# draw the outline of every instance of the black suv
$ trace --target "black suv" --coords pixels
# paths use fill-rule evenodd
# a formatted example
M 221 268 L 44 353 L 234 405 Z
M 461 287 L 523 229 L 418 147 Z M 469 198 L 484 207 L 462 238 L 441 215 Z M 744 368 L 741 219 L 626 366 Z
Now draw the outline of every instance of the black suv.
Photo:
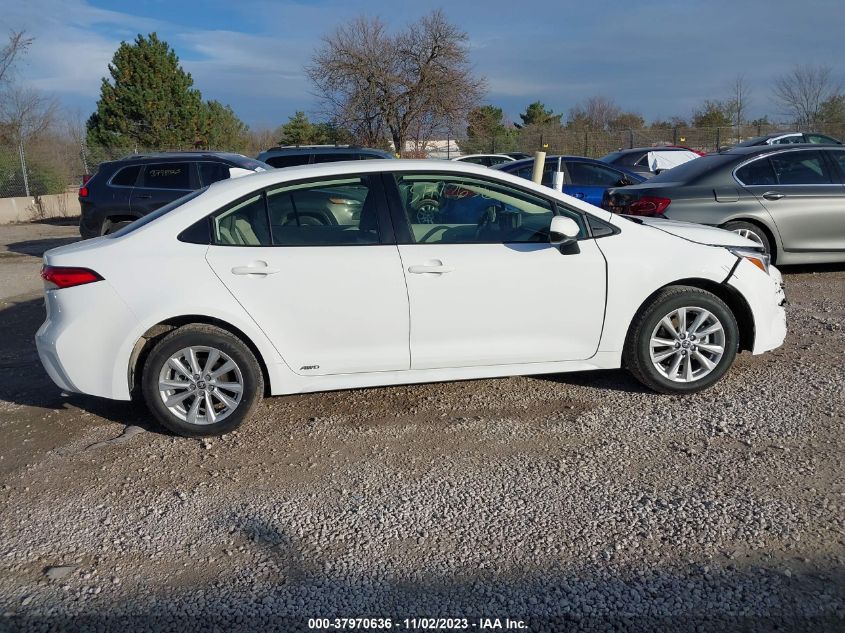
M 389 153 L 381 150 L 350 145 L 303 145 L 299 146 L 285 146 L 271 148 L 257 155 L 257 160 L 262 161 L 274 167 L 279 168 L 319 163 L 355 160 L 382 159 L 391 159 L 395 157 Z
M 218 152 L 168 152 L 151 154 L 134 154 L 119 160 L 100 163 L 96 174 L 80 187 L 79 198 L 81 207 L 80 234 L 85 239 L 112 233 L 131 222 L 192 191 L 232 176 L 232 169 L 240 170 L 240 175 L 271 169 L 269 165 L 239 154 Z

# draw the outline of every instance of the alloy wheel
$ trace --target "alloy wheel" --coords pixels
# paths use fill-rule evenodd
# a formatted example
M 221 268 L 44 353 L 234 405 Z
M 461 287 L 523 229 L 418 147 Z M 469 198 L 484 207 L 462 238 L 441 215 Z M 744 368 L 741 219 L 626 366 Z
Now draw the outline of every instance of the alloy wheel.
M 244 389 L 244 379 L 240 368 L 230 356 L 218 349 L 206 346 L 191 346 L 182 349 L 172 355 L 162 367 L 158 381 L 158 392 L 164 405 L 176 417 L 190 424 L 206 425 L 220 422 L 233 413 L 241 401 Z
M 723 325 L 713 313 L 701 307 L 681 307 L 665 315 L 658 323 L 652 332 L 649 344 L 651 362 L 661 375 L 674 382 L 691 383 L 699 380 L 710 374 L 719 364 L 725 352 L 725 331 Z

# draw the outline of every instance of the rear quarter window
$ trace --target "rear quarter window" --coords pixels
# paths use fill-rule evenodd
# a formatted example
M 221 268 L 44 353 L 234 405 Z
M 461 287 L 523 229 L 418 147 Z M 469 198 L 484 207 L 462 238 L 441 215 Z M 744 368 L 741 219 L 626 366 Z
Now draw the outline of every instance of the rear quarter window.
M 115 186 L 121 186 L 130 187 L 134 186 L 141 168 L 139 165 L 121 168 L 111 179 L 110 183 Z

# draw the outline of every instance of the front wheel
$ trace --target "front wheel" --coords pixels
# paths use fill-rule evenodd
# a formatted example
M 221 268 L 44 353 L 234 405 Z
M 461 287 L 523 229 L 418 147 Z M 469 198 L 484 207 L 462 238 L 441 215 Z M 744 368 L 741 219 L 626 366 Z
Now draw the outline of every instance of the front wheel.
M 669 394 L 685 394 L 704 390 L 719 380 L 731 366 L 736 356 L 739 338 L 737 322 L 732 312 L 724 302 L 712 293 L 694 287 L 676 286 L 663 289 L 639 311 L 632 324 L 627 337 L 623 354 L 624 366 L 644 385 L 656 391 Z
M 191 324 L 176 329 L 161 339 L 150 352 L 145 364 L 142 379 L 142 392 L 148 407 L 162 425 L 177 434 L 188 437 L 194 437 L 223 434 L 237 428 L 263 396 L 263 376 L 259 365 L 253 353 L 241 340 L 221 328 L 204 324 Z

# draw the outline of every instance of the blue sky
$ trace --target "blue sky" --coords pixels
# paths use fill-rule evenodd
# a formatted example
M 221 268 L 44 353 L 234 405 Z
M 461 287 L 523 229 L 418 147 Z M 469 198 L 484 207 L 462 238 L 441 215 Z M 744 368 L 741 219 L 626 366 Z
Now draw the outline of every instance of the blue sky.
M 539 99 L 557 112 L 564 112 L 581 100 L 596 95 L 605 96 L 649 119 L 688 115 L 702 100 L 728 97 L 730 81 L 739 73 L 744 73 L 752 88 L 751 115 L 780 116 L 771 98 L 772 80 L 795 64 L 825 62 L 842 74 L 845 55 L 845 2 L 841 0 L 628 0 L 565 1 L 561 0 L 449 0 L 391 0 L 145 0 L 0 0 L 0 14 L 7 29 L 25 29 L 37 39 L 19 71 L 19 79 L 55 96 L 63 104 L 87 118 L 98 98 L 100 81 L 119 42 L 153 31 L 172 45 L 206 99 L 216 99 L 229 104 L 252 127 L 275 127 L 300 108 L 315 116 L 320 111 L 302 71 L 324 34 L 359 14 L 378 16 L 397 29 L 435 8 L 443 8 L 450 20 L 469 33 L 473 66 L 488 82 L 486 101 L 502 107 L 512 120 L 530 102 Z

